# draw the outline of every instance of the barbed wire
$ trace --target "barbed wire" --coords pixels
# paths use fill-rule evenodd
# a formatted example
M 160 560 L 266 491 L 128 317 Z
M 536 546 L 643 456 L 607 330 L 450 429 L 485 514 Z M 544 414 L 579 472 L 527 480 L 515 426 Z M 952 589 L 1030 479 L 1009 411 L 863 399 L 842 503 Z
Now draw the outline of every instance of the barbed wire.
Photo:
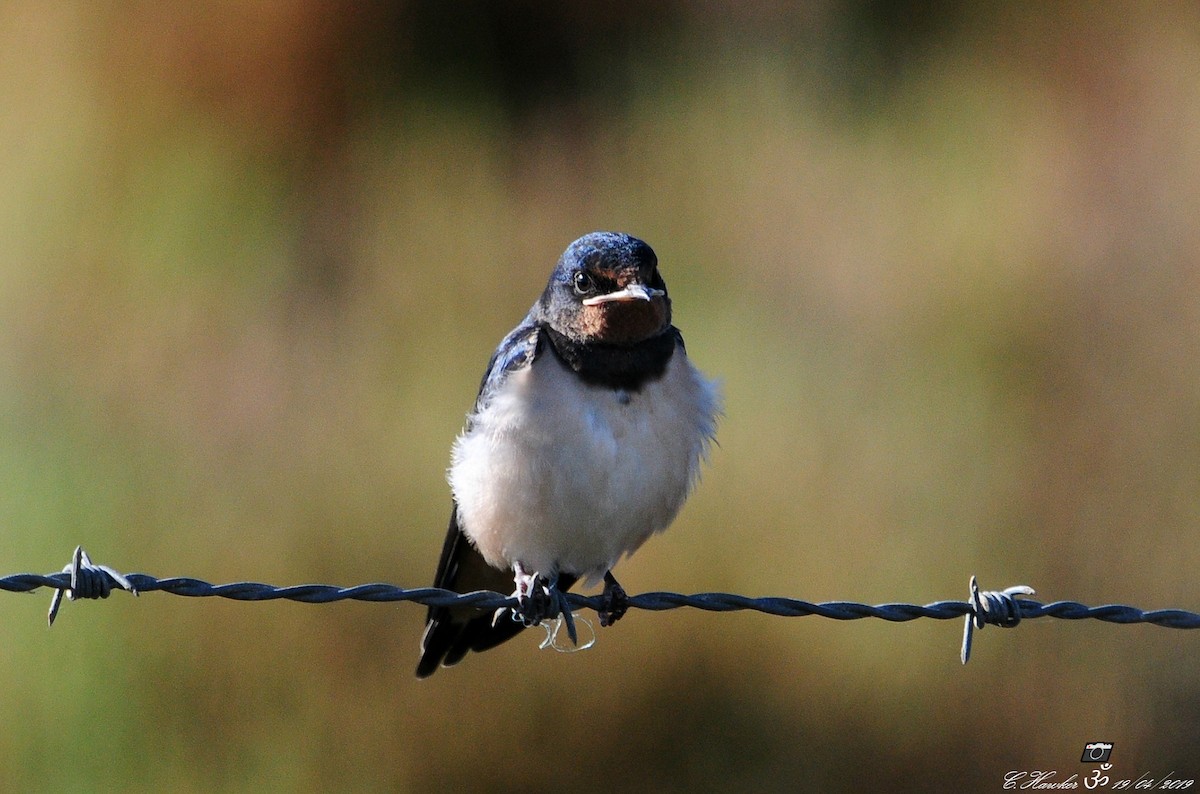
M 1012 628 L 1022 620 L 1049 617 L 1070 620 L 1093 619 L 1116 624 L 1147 624 L 1176 629 L 1200 629 L 1200 614 L 1178 609 L 1145 610 L 1117 603 L 1093 607 L 1071 601 L 1058 601 L 1046 604 L 1022 597 L 1036 592 L 1025 584 L 998 591 L 980 590 L 975 576 L 971 576 L 969 601 L 937 601 L 929 604 L 889 603 L 874 605 L 844 601 L 815 603 L 786 597 L 754 597 L 718 592 L 697 593 L 649 592 L 628 597 L 628 608 L 659 612 L 684 607 L 716 612 L 753 611 L 784 617 L 815 616 L 838 620 L 877 618 L 897 623 L 926 618 L 940 620 L 966 618 L 960 657 L 964 665 L 970 658 L 974 631 L 990 625 Z M 53 626 L 64 592 L 70 600 L 107 598 L 115 588 L 138 594 L 157 591 L 188 597 L 216 597 L 240 601 L 285 600 L 316 604 L 344 601 L 383 602 L 409 602 L 438 607 L 472 607 L 482 610 L 521 609 L 515 596 L 483 590 L 463 594 L 434 587 L 404 588 L 380 582 L 347 587 L 319 584 L 279 586 L 256 582 L 215 584 L 189 577 L 158 578 L 142 573 L 121 574 L 109 566 L 94 564 L 82 547 L 77 547 L 71 562 L 60 572 L 43 575 L 24 573 L 0 577 L 0 591 L 29 592 L 45 586 L 54 590 L 47 622 Z M 605 606 L 604 597 L 562 592 L 561 599 L 569 608 L 599 610 Z

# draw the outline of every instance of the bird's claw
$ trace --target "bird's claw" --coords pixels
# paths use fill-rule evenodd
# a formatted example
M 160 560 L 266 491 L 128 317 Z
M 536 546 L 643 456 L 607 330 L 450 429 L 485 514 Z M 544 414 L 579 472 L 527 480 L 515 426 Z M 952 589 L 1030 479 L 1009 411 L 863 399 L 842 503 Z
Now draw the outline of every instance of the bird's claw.
M 559 609 L 556 584 L 537 573 L 527 574 L 517 565 L 515 578 L 516 590 L 513 595 L 519 603 L 513 616 L 527 627 L 538 625 L 544 620 L 557 616 Z
M 610 571 L 604 575 L 605 586 L 601 597 L 603 602 L 601 608 L 597 611 L 601 627 L 611 626 L 627 612 L 629 605 L 629 598 L 623 587 L 616 580 Z

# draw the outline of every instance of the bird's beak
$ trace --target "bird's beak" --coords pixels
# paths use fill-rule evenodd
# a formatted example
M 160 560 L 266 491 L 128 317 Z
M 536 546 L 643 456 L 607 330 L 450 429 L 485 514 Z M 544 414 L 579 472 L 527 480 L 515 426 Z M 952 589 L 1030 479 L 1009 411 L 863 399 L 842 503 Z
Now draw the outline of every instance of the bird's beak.
M 664 294 L 663 290 L 651 288 L 639 283 L 633 283 L 620 290 L 602 295 L 597 296 L 583 300 L 584 305 L 591 306 L 609 302 L 639 300 L 650 301 L 654 298 Z

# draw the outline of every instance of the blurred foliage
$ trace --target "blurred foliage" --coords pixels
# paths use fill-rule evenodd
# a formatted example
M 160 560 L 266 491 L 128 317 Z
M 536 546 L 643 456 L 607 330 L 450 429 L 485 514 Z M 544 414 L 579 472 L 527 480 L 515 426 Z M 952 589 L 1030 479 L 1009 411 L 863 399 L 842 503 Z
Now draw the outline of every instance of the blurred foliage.
M 872 601 L 963 598 L 971 572 L 990 588 L 1029 582 L 1045 598 L 1197 609 L 1197 526 L 1200 519 L 1200 16 L 1195 5 L 961 4 L 591 3 L 43 3 L 15 0 L 0 7 L 0 547 L 7 572 L 58 569 L 78 542 L 117 569 L 228 580 L 427 583 L 448 513 L 447 455 L 492 347 L 530 306 L 562 247 L 593 228 L 629 230 L 657 249 L 693 359 L 725 383 L 726 415 L 706 478 L 673 529 L 619 569 L 626 587 Z M 423 613 L 412 606 L 235 604 L 118 595 L 102 605 L 70 604 L 47 634 L 43 598 L 5 598 L 8 638 L 0 647 L 0 768 L 11 791 L 117 784 L 128 790 L 539 790 L 566 785 L 629 791 L 996 789 L 1009 768 L 1073 771 L 1084 742 L 1114 740 L 1114 773 L 1194 775 L 1200 700 L 1194 635 L 1148 628 L 1043 621 L 981 635 L 971 667 L 957 665 L 958 624 L 798 621 L 749 615 L 633 614 L 585 654 L 538 654 L 532 635 L 418 684 L 412 676 Z

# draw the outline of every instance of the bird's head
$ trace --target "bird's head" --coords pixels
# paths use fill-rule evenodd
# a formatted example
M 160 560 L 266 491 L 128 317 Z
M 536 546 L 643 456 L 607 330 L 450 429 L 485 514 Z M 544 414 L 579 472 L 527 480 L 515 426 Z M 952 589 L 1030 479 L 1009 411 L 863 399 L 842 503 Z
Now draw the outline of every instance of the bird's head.
M 574 342 L 631 345 L 653 337 L 665 331 L 671 325 L 671 306 L 664 281 L 658 271 L 656 254 L 645 242 L 624 233 L 596 232 L 584 236 L 573 242 L 561 256 L 540 299 L 534 308 L 534 319 L 547 324 L 555 331 Z

